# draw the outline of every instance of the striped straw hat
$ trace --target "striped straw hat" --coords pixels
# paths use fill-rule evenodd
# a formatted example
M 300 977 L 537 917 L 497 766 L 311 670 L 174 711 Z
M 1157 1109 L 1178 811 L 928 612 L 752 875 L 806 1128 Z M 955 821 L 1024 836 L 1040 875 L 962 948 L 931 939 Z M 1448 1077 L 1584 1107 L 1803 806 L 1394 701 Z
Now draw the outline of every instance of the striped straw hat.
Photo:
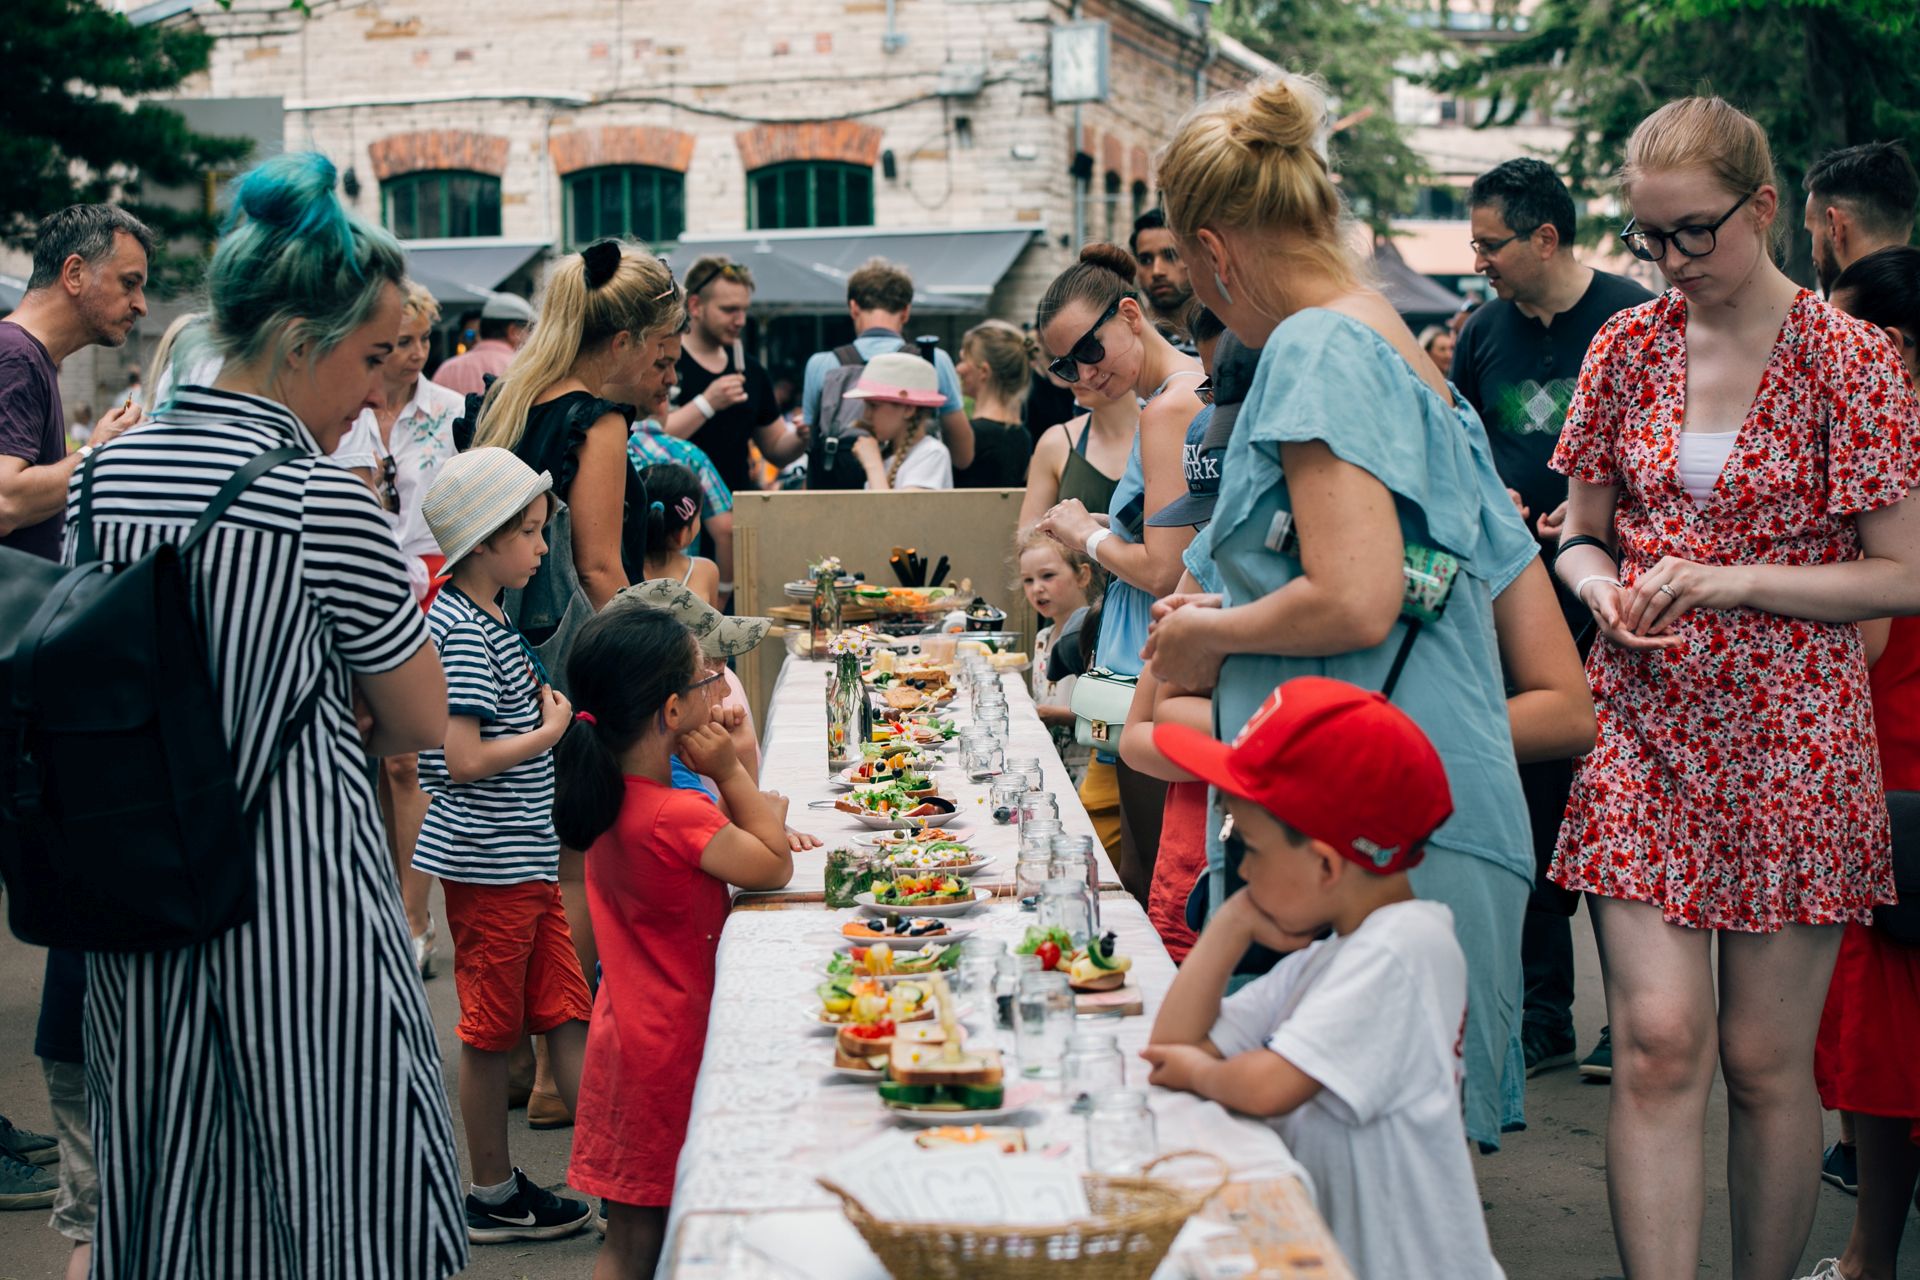
M 552 478 L 547 472 L 535 472 L 509 450 L 501 447 L 480 447 L 456 455 L 441 465 L 420 509 L 444 556 L 448 569 L 527 507 L 535 497 L 552 490 Z

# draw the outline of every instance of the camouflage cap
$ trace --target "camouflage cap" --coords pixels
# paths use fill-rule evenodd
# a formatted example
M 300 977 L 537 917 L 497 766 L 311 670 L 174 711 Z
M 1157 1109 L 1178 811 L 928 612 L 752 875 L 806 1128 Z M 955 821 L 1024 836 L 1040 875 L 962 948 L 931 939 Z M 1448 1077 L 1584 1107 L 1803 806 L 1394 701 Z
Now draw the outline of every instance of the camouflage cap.
M 719 612 L 682 582 L 669 578 L 649 580 L 623 588 L 615 596 L 609 607 L 625 603 L 643 604 L 669 613 L 689 628 L 697 639 L 704 654 L 711 658 L 733 657 L 747 652 L 763 641 L 772 625 L 772 619 L 763 617 L 730 617 Z

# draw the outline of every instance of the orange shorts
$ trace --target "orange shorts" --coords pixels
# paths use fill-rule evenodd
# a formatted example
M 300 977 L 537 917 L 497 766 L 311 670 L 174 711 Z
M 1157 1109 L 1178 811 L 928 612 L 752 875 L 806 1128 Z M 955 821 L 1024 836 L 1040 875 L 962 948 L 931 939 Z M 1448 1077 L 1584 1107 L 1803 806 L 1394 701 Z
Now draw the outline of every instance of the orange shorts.
M 558 884 L 544 881 L 507 885 L 485 885 L 443 880 L 446 911 L 454 952 L 455 984 L 462 1016 L 455 1031 L 462 1042 L 483 1051 L 506 1052 L 516 1045 L 523 1031 L 539 1035 L 571 1020 L 588 1021 L 592 1001 L 573 946 Z

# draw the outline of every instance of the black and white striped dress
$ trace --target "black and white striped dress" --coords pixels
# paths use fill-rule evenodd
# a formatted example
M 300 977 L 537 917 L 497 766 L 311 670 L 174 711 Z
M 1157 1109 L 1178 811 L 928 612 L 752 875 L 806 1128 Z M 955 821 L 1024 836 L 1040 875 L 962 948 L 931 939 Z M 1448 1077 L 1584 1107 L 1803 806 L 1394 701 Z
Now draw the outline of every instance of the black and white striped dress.
M 246 800 L 265 790 L 258 828 L 259 918 L 211 942 L 178 952 L 91 956 L 86 1021 L 87 1075 L 101 1188 L 93 1276 L 270 1280 L 276 1277 L 445 1277 L 463 1268 L 468 1254 L 457 1160 L 437 1049 L 353 716 L 351 674 L 393 670 L 428 640 L 390 525 L 366 485 L 324 458 L 310 432 L 281 404 L 232 393 L 187 387 L 155 424 L 122 436 L 95 456 L 94 525 L 104 558 L 129 562 L 161 542 L 179 542 L 226 478 L 261 451 L 292 444 L 314 454 L 274 469 L 243 494 L 186 565 Z M 264 777 L 275 732 L 318 681 L 318 713 L 272 777 Z M 112 761 L 102 761 L 101 785 L 112 786 Z M 77 495 L 70 492 L 68 556 Z

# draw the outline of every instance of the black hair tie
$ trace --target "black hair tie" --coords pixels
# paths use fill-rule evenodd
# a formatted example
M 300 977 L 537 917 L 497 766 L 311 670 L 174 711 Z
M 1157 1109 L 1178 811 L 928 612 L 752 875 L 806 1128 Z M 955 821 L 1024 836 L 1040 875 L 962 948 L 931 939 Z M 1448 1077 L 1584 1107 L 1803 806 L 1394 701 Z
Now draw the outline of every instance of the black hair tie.
M 1611 546 L 1603 540 L 1589 535 L 1576 535 L 1560 539 L 1555 552 L 1556 558 L 1579 546 L 1591 546 L 1601 551 L 1617 563 L 1619 558 Z
M 600 288 L 613 278 L 619 268 L 623 256 L 620 243 L 617 239 L 607 238 L 592 243 L 580 252 L 585 266 L 585 276 L 587 287 L 591 290 Z

